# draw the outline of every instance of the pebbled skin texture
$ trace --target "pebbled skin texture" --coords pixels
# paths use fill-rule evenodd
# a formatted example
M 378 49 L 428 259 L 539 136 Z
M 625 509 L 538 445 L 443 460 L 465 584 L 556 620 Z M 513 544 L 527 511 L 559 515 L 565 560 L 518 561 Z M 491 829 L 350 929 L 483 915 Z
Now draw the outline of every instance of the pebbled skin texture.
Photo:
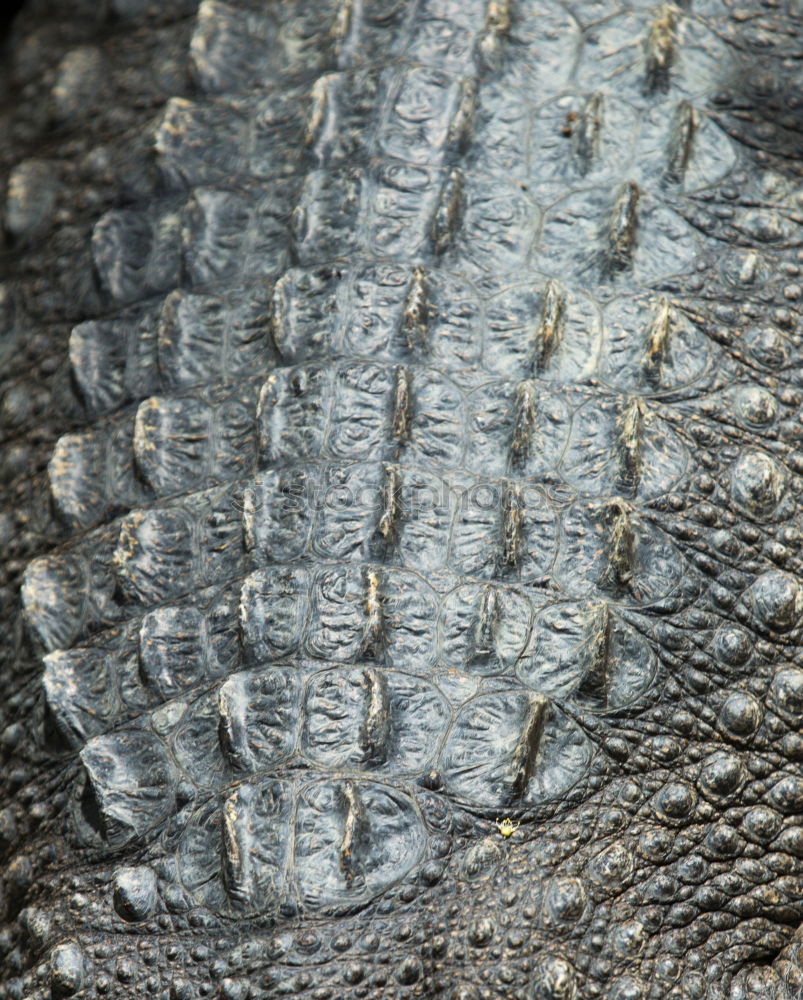
M 800 997 L 803 985 L 798 929 L 803 921 L 803 702 L 801 202 L 803 16 L 793 0 L 690 0 L 685 4 L 531 0 L 326 0 L 322 3 L 50 3 L 31 2 L 10 34 L 0 144 L 5 185 L 0 410 L 3 662 L 0 997 L 422 998 L 541 1000 Z

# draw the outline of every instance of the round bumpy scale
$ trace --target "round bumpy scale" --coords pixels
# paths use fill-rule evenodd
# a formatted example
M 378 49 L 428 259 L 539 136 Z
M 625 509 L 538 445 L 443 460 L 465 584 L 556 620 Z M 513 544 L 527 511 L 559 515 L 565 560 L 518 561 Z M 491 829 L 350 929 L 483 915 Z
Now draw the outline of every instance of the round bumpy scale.
M 751 694 L 740 692 L 733 692 L 726 699 L 719 713 L 720 725 L 730 734 L 740 739 L 748 738 L 758 729 L 762 718 L 762 710 L 756 699 Z
M 787 359 L 787 346 L 785 338 L 775 327 L 769 326 L 759 328 L 748 331 L 745 339 L 751 356 L 762 365 L 772 369 L 780 368 Z
M 732 754 L 719 753 L 710 757 L 704 763 L 698 781 L 698 786 L 705 796 L 717 798 L 725 797 L 735 792 L 743 781 L 744 771 L 740 761 Z
M 782 823 L 780 815 L 773 810 L 763 805 L 752 807 L 745 815 L 742 821 L 742 830 L 747 839 L 755 843 L 763 845 L 769 844 L 780 830 Z
M 532 979 L 533 985 L 530 997 L 534 1000 L 573 1000 L 577 995 L 576 973 L 573 967 L 564 957 L 547 955 L 538 960 L 534 969 Z
M 461 873 L 467 880 L 489 875 L 501 862 L 503 855 L 502 849 L 496 838 L 486 837 L 469 847 L 464 856 L 461 866 Z
M 685 819 L 692 813 L 696 800 L 696 795 L 690 785 L 682 782 L 668 783 L 658 794 L 655 800 L 656 814 L 659 818 L 672 821 Z
M 470 925 L 468 931 L 468 939 L 471 945 L 475 947 L 482 947 L 488 944 L 492 940 L 494 933 L 494 924 L 489 918 L 481 918 Z
M 544 896 L 544 905 L 548 921 L 560 926 L 570 926 L 576 923 L 583 913 L 586 903 L 586 894 L 581 881 L 577 878 L 559 877 L 550 881 Z
M 155 874 L 151 869 L 144 867 L 130 867 L 119 869 L 115 872 L 113 882 L 113 898 L 115 910 L 123 920 L 130 922 L 142 921 L 152 915 L 156 907 L 157 897 L 157 883 Z
M 752 586 L 750 593 L 753 610 L 760 623 L 773 630 L 783 633 L 789 632 L 798 625 L 803 611 L 803 596 L 798 581 L 789 573 L 773 570 L 761 575 Z
M 703 846 L 708 855 L 716 858 L 725 859 L 735 857 L 739 854 L 744 842 L 735 830 L 723 823 L 710 829 L 703 842 Z
M 748 634 L 741 628 L 728 626 L 724 626 L 716 632 L 714 639 L 714 650 L 718 660 L 726 666 L 741 666 L 749 660 L 752 648 L 752 643 Z
M 742 454 L 733 465 L 731 472 L 731 493 L 736 505 L 750 515 L 760 518 L 765 518 L 771 515 L 780 502 L 784 491 L 785 477 L 783 470 L 779 463 L 770 456 L 755 450 L 751 450 Z
M 782 814 L 787 815 L 799 813 L 803 807 L 803 779 L 794 775 L 787 775 L 780 778 L 771 789 L 768 796 L 769 800 Z
M 589 876 L 600 888 L 613 894 L 618 894 L 629 882 L 633 874 L 634 864 L 633 853 L 622 843 L 615 843 L 604 849 L 592 859 L 588 867 Z
M 743 419 L 758 426 L 766 425 L 774 419 L 777 413 L 777 404 L 774 397 L 766 390 L 758 386 L 750 386 L 742 390 L 738 396 L 738 402 L 739 412 Z
M 780 667 L 774 676 L 769 693 L 769 703 L 771 708 L 786 721 L 793 724 L 798 723 L 803 715 L 803 670 L 790 666 Z
M 52 990 L 55 997 L 66 997 L 74 994 L 82 987 L 85 973 L 83 952 L 77 943 L 72 940 L 58 945 L 51 954 L 50 961 L 50 977 Z
M 637 920 L 630 920 L 619 926 L 613 936 L 614 948 L 619 955 L 625 958 L 637 955 L 642 951 L 648 936 L 642 923 Z
M 617 981 L 613 986 L 609 996 L 609 1000 L 644 1000 L 645 995 L 645 989 L 644 985 L 640 979 L 630 976 L 625 976 Z

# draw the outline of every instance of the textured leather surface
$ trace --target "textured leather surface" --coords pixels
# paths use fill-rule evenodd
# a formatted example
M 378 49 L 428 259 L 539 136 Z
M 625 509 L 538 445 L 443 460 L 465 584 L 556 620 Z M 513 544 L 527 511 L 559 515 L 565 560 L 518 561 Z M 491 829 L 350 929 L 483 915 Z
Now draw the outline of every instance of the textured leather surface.
M 106 7 L 30 5 L 13 33 L 0 145 L 5 184 L 0 395 L 5 703 L 3 996 L 314 997 L 739 998 L 794 997 L 801 976 L 794 937 L 803 915 L 803 700 L 800 477 L 803 473 L 800 318 L 801 15 L 795 4 L 429 0 L 148 5 L 117 0 Z

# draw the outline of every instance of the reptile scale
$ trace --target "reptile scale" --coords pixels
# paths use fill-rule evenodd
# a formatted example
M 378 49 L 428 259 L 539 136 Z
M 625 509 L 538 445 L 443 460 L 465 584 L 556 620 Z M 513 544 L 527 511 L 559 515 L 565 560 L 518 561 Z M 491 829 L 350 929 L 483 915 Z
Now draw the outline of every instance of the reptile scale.
M 275 1000 L 791 1000 L 803 996 L 803 282 L 803 7 L 793 0 L 388 0 L 29 0 L 9 31 L 0 79 L 0 552 L 0 755 L 0 999 Z

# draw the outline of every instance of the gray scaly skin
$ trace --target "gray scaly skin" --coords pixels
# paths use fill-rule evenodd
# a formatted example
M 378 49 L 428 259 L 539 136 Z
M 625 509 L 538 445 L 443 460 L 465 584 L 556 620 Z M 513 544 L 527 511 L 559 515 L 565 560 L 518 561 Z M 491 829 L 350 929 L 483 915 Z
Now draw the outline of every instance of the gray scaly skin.
M 9 39 L 0 145 L 5 180 L 0 431 L 3 649 L 0 996 L 260 1000 L 284 997 L 619 1000 L 791 998 L 803 990 L 796 931 L 803 920 L 803 590 L 800 275 L 803 17 L 794 2 L 538 0 L 292 0 L 285 2 L 31 2 Z

